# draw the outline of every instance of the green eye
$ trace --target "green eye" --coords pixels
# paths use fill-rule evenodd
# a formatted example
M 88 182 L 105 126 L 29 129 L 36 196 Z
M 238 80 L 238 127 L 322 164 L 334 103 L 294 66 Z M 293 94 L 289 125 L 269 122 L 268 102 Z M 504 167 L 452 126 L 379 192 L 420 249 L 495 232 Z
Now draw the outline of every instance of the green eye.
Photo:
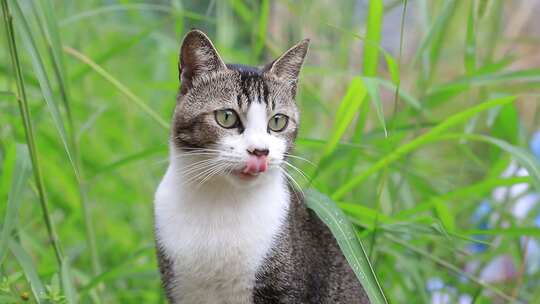
M 233 110 L 229 109 L 225 109 L 223 110 L 219 110 L 215 111 L 215 119 L 218 124 L 224 128 L 233 128 L 237 126 L 238 126 L 239 120 L 237 113 Z
M 280 132 L 284 130 L 287 127 L 288 123 L 288 118 L 286 115 L 280 114 L 276 114 L 269 120 L 268 124 L 268 128 L 273 131 L 276 132 Z

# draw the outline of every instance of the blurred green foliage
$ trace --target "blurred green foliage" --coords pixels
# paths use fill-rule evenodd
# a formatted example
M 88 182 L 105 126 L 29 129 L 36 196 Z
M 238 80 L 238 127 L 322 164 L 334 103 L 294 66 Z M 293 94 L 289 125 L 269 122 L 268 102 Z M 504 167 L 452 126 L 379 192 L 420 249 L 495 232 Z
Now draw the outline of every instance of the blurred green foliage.
M 17 302 L 25 299 L 41 303 L 151 303 L 163 301 L 153 249 L 152 195 L 167 164 L 168 127 L 178 87 L 178 49 L 184 33 L 195 26 L 210 34 L 225 61 L 246 64 L 264 64 L 302 38 L 310 37 L 312 41 L 297 100 L 303 116 L 295 154 L 314 163 L 291 159 L 310 178 L 312 187 L 332 198 L 350 219 L 364 245 L 387 298 L 394 303 L 425 303 L 433 298 L 425 284 L 435 277 L 443 281 L 451 303 L 466 293 L 474 303 L 531 302 L 540 300 L 540 272 L 526 271 L 524 241 L 540 238 L 540 229 L 534 227 L 534 213 L 518 220 L 512 213 L 516 198 L 508 195 L 489 213 L 490 228 L 482 231 L 471 218 L 480 202 L 496 188 L 523 184 L 540 191 L 540 167 L 526 148 L 530 133 L 539 127 L 540 33 L 533 12 L 539 9 L 535 1 L 472 0 L 348 1 L 249 1 L 245 0 L 207 1 L 62 1 L 2 0 L 3 25 L 0 55 L 0 203 L 1 233 L 0 246 L 0 302 Z M 481 269 L 502 254 L 511 258 L 516 272 L 501 281 L 487 282 L 481 278 Z M 514 162 L 527 169 L 530 176 L 501 175 Z M 480 233 L 486 249 L 480 252 L 468 249 Z M 300 173 L 292 171 L 298 182 L 307 185 Z

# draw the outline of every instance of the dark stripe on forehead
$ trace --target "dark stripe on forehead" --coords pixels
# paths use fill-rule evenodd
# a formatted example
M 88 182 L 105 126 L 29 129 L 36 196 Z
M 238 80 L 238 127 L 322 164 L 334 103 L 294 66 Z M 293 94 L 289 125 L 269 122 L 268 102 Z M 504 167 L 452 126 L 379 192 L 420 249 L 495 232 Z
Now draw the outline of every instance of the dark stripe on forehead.
M 262 80 L 263 88 L 263 95 L 264 101 L 267 105 L 268 107 L 269 103 L 269 91 L 268 86 L 265 80 Z M 272 100 L 272 110 L 276 109 L 275 108 L 275 102 L 276 101 Z
M 251 105 L 252 100 L 249 87 L 252 81 L 252 77 L 253 78 L 250 74 L 246 73 L 241 73 L 240 82 L 240 86 L 244 95 L 245 95 L 249 105 L 250 103 Z
M 269 89 L 267 84 L 265 80 L 262 76 L 262 71 L 254 67 L 245 66 L 241 65 L 228 65 L 228 67 L 238 72 L 240 77 L 239 82 L 240 90 L 242 91 L 238 94 L 237 100 L 239 108 L 243 108 L 243 103 L 251 104 L 254 100 L 263 103 L 263 102 L 269 107 Z M 273 103 L 271 108 L 275 108 L 275 103 Z M 246 102 L 243 99 L 244 97 L 241 95 L 245 95 Z
M 237 96 L 237 100 L 238 108 L 241 109 L 242 109 L 242 94 L 240 93 L 239 92 Z
M 265 87 L 264 80 L 260 78 L 258 80 L 259 87 L 258 94 L 259 94 L 258 98 L 261 103 L 263 103 L 263 102 L 267 105 L 268 105 L 267 101 L 265 97 L 265 93 L 264 88 Z

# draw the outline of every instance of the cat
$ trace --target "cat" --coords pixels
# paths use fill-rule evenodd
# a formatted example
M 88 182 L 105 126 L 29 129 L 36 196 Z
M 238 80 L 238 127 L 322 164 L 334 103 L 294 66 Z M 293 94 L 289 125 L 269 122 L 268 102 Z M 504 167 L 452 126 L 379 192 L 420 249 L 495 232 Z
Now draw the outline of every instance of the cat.
M 295 100 L 298 78 L 309 44 L 309 39 L 301 41 L 271 63 L 261 68 L 224 63 L 209 38 L 200 30 L 192 30 L 185 37 L 181 46 L 179 67 L 181 84 L 174 113 L 169 142 L 170 149 L 169 166 L 157 190 L 155 197 L 155 232 L 158 262 L 163 285 L 168 300 L 172 303 L 231 304 L 288 303 L 369 303 L 368 298 L 327 227 L 303 202 L 302 193 L 289 186 L 285 165 L 297 134 L 299 123 L 299 113 Z

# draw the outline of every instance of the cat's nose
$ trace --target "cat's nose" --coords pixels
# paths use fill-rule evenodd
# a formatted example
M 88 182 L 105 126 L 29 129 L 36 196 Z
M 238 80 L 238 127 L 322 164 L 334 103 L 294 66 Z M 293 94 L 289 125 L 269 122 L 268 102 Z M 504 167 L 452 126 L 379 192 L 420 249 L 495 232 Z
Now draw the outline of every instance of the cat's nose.
M 257 156 L 257 157 L 268 156 L 269 152 L 269 150 L 267 149 L 247 149 L 247 151 L 249 154 Z

